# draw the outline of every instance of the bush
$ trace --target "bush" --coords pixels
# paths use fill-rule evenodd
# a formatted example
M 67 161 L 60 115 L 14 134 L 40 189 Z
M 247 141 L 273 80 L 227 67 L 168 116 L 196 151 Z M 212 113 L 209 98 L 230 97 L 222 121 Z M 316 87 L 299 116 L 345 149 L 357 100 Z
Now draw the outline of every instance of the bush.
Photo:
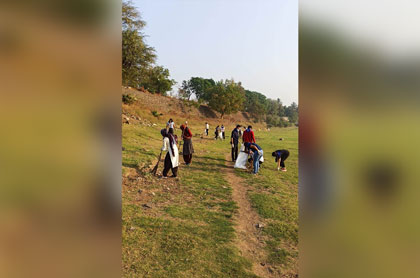
M 132 95 L 127 94 L 123 94 L 122 96 L 122 100 L 124 104 L 130 104 L 134 103 L 137 99 Z
M 159 113 L 158 112 L 154 110 L 154 111 L 151 112 L 153 116 L 158 117 L 159 115 Z

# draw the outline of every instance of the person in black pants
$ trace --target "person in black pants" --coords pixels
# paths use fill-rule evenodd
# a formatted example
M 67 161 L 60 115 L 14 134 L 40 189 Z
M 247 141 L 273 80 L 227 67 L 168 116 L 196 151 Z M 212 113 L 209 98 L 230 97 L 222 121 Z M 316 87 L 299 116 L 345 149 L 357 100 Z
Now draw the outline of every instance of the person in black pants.
M 277 170 L 282 170 L 280 171 L 286 172 L 287 170 L 284 161 L 288 158 L 289 154 L 289 151 L 287 150 L 277 150 L 271 154 L 273 155 L 271 156 L 275 157 L 275 162 L 277 162 Z
M 240 136 L 239 134 L 239 130 L 241 126 L 239 125 L 237 125 L 235 129 L 232 131 L 231 136 L 231 143 L 232 149 L 231 148 L 232 161 L 235 162 L 238 156 L 238 145 Z

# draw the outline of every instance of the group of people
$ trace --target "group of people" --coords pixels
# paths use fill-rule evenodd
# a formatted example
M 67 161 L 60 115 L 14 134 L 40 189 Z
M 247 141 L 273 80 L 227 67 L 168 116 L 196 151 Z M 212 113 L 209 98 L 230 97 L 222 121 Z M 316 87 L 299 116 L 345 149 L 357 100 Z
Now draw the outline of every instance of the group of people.
M 178 173 L 179 161 L 178 138 L 174 133 L 175 125 L 174 120 L 170 119 L 167 124 L 166 128 L 161 130 L 161 134 L 163 138 L 163 145 L 160 151 L 167 151 L 164 162 L 164 169 L 162 174 L 163 178 L 167 178 L 167 176 L 170 170 L 172 171 L 173 177 L 177 177 Z M 183 142 L 183 150 L 182 152 L 184 161 L 186 165 L 190 165 L 192 161 L 194 150 L 192 142 L 192 138 L 193 134 L 188 126 L 188 122 L 187 121 L 180 126 L 181 134 L 181 138 Z
M 244 147 L 243 154 L 249 157 L 248 161 L 253 163 L 253 174 L 258 174 L 260 165 L 263 161 L 263 150 L 256 142 L 255 135 L 252 129 L 252 126 L 248 126 L 246 130 L 242 134 L 240 125 L 236 125 L 235 129 L 231 132 L 231 153 L 233 163 L 238 159 L 239 145 L 239 141 L 241 137 Z M 272 156 L 275 157 L 275 161 L 277 164 L 277 170 L 286 171 L 285 161 L 290 154 L 288 150 L 280 149 L 272 153 Z M 243 161 L 247 161 L 246 160 L 245 156 Z
M 232 161 L 237 163 L 238 157 L 240 154 L 242 157 L 242 162 L 246 160 L 253 163 L 253 174 L 258 174 L 260 165 L 263 161 L 263 150 L 256 142 L 255 135 L 252 129 L 252 126 L 248 126 L 243 132 L 241 125 L 236 125 L 236 127 L 232 130 L 230 143 L 231 145 L 231 153 Z M 172 171 L 173 177 L 177 177 L 178 173 L 179 161 L 178 138 L 175 134 L 175 122 L 170 118 L 167 123 L 166 128 L 161 130 L 161 134 L 163 138 L 163 145 L 160 151 L 167 151 L 164 162 L 163 178 L 166 178 L 170 170 Z M 194 150 L 192 142 L 192 137 L 193 135 L 188 125 L 187 121 L 180 126 L 183 148 L 182 152 L 184 161 L 186 165 L 191 165 Z M 285 161 L 289 155 L 289 151 L 284 149 L 280 149 L 272 152 L 272 156 L 274 157 L 277 164 L 277 170 L 286 171 Z M 225 140 L 225 129 L 224 125 L 218 125 L 215 130 L 215 139 Z M 205 132 L 208 136 L 210 126 L 206 121 L 205 126 Z M 242 139 L 243 147 L 240 152 L 239 143 Z

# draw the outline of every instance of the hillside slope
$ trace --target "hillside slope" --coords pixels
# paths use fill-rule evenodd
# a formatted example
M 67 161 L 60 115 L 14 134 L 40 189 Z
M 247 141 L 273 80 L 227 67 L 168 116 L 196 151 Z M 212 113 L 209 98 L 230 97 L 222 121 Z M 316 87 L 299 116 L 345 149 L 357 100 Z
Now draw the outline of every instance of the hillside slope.
M 123 104 L 123 110 L 122 108 L 123 117 L 128 117 L 131 122 L 141 121 L 142 123 L 154 125 L 152 123 L 163 124 L 170 118 L 172 118 L 178 126 L 185 121 L 196 124 L 202 124 L 204 129 L 204 123 L 207 122 L 210 124 L 211 130 L 217 126 L 222 124 L 228 126 L 239 124 L 244 126 L 247 125 L 252 124 L 254 128 L 261 129 L 265 128 L 265 124 L 261 123 L 255 123 L 246 112 L 239 112 L 229 115 L 225 115 L 223 119 L 220 118 L 220 113 L 214 111 L 206 105 L 198 105 L 197 103 L 185 101 L 169 96 L 163 96 L 158 94 L 154 94 L 124 87 L 122 89 L 122 94 L 128 94 L 136 96 L 137 101 L 130 105 Z M 151 113 L 156 110 L 156 117 Z M 141 116 L 141 120 L 136 119 Z

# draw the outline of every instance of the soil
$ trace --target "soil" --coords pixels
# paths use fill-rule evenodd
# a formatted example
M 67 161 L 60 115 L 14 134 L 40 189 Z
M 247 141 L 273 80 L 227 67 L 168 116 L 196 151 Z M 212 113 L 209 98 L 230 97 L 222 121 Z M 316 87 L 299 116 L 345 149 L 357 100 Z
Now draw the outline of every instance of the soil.
M 237 241 L 236 243 L 243 256 L 252 262 L 253 272 L 260 277 L 265 278 L 273 278 L 277 276 L 271 270 L 270 265 L 265 262 L 266 255 L 264 251 L 265 249 L 262 232 L 256 225 L 263 223 L 258 214 L 255 212 L 250 203 L 247 196 L 247 189 L 243 182 L 243 179 L 234 174 L 233 162 L 230 161 L 230 154 L 227 154 L 225 163 L 228 168 L 225 168 L 226 179 L 230 184 L 233 190 L 233 199 L 239 207 L 237 216 L 235 217 L 236 227 Z

